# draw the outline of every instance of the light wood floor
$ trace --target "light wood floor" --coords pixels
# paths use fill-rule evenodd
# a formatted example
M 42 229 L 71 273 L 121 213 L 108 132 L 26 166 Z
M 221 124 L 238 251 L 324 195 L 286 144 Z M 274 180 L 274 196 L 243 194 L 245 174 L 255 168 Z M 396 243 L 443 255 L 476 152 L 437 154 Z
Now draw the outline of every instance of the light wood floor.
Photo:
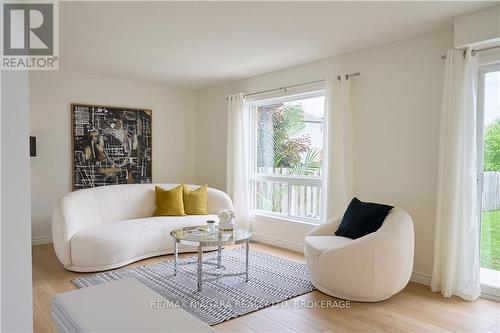
M 447 299 L 431 292 L 428 287 L 411 282 L 404 290 L 387 301 L 376 303 L 351 303 L 351 307 L 345 309 L 290 307 L 270 307 L 214 326 L 218 332 L 428 332 L 500 332 L 500 303 L 481 299 L 475 302 L 467 302 L 455 297 Z M 51 244 L 33 246 L 33 286 L 34 332 L 54 332 L 54 325 L 51 318 L 51 300 L 56 293 L 77 289 L 70 280 L 85 274 L 71 272 L 64 269 L 57 259 Z M 258 243 L 252 243 L 250 248 L 301 262 L 305 261 L 302 254 Z M 294 301 L 336 300 L 316 290 L 294 299 Z M 130 267 L 154 263 L 165 260 L 171 260 L 173 256 L 162 256 L 141 261 L 130 265 Z

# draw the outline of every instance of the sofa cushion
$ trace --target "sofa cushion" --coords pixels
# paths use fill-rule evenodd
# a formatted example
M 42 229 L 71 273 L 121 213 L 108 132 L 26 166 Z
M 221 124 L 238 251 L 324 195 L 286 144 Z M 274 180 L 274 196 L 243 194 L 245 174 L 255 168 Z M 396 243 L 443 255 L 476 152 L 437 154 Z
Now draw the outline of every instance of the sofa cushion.
M 109 266 L 125 261 L 133 262 L 143 257 L 168 253 L 173 251 L 173 240 L 169 233 L 174 229 L 198 225 L 204 225 L 208 219 L 217 220 L 216 215 L 198 215 L 194 216 L 167 216 L 118 221 L 84 228 L 74 235 L 71 240 L 71 258 L 73 266 L 82 267 L 98 267 Z
M 352 242 L 352 239 L 344 237 L 338 236 L 307 236 L 305 239 L 305 243 L 306 249 L 312 256 L 318 257 L 323 251 L 334 248 L 338 248 L 342 246 L 347 243 Z

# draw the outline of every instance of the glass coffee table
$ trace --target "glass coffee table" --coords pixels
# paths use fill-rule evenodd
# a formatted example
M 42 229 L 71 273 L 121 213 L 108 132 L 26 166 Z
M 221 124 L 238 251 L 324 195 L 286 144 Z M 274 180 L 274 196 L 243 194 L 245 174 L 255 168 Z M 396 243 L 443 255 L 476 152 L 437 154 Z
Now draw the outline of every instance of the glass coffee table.
M 174 276 L 177 275 L 178 266 L 181 265 L 178 261 L 179 244 L 189 245 L 198 247 L 197 270 L 197 287 L 198 291 L 202 291 L 202 282 L 206 282 L 224 277 L 245 275 L 245 281 L 248 282 L 249 262 L 249 242 L 252 236 L 251 232 L 245 229 L 236 228 L 232 231 L 224 231 L 216 229 L 208 232 L 206 226 L 194 226 L 171 231 L 170 235 L 174 238 Z M 222 246 L 236 245 L 239 244 L 245 244 L 245 272 L 226 273 L 226 269 L 222 264 Z M 211 261 L 203 261 L 203 247 L 217 247 L 217 260 L 215 263 Z M 215 266 L 220 272 L 207 272 L 203 270 L 203 264 Z M 203 274 L 209 275 L 212 277 L 203 279 Z M 196 262 L 184 262 L 181 264 L 193 264 Z

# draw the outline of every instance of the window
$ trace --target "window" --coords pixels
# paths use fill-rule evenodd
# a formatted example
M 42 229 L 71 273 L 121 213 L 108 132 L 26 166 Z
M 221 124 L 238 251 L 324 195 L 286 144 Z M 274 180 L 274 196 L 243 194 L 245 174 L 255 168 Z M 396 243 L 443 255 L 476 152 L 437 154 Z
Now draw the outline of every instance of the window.
M 481 273 L 481 283 L 489 287 L 500 288 L 500 92 L 500 64 L 485 66 L 480 69 L 478 91 L 478 139 L 480 159 L 479 173 L 480 175 L 481 231 L 480 253 Z
M 324 96 L 324 90 L 276 99 L 263 100 L 250 103 L 251 117 L 252 153 L 250 170 L 251 174 L 251 201 L 250 206 L 254 213 L 278 216 L 315 223 L 319 223 L 321 212 L 321 194 L 323 170 Z

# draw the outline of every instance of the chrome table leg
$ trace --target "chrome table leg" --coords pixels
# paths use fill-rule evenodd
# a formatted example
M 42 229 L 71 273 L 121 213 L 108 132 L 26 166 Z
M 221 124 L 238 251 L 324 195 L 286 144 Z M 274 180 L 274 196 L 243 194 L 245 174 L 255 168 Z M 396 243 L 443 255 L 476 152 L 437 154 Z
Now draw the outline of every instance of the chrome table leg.
M 246 282 L 248 282 L 249 268 L 249 242 L 247 239 L 246 244 L 246 252 L 245 250 L 246 256 L 246 270 L 245 274 L 246 278 Z
M 202 247 L 200 244 L 198 247 L 198 258 L 197 277 L 197 283 L 198 291 L 201 291 L 202 289 L 202 264 L 203 266 L 202 259 Z
M 175 244 L 174 242 L 174 275 L 175 277 L 177 273 L 178 259 L 178 249 L 179 245 L 177 241 L 178 240 L 174 240 Z
M 219 245 L 218 247 L 217 258 L 217 267 L 220 268 L 221 268 L 221 256 L 222 246 Z

